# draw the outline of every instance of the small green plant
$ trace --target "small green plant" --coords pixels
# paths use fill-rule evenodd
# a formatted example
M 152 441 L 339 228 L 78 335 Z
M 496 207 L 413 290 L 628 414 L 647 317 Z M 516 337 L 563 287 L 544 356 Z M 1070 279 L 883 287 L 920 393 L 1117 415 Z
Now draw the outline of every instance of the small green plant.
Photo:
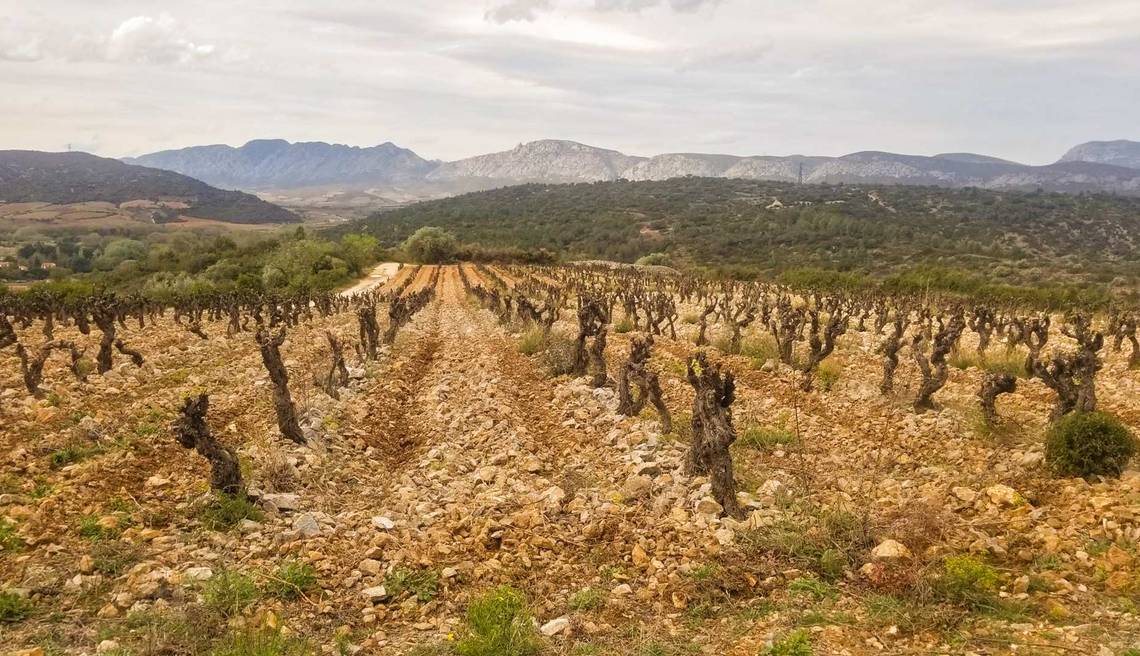
M 93 547 L 91 555 L 95 571 L 112 578 L 119 576 L 140 560 L 143 552 L 136 546 L 122 542 L 100 542 Z
M 574 594 L 569 601 L 569 605 L 572 610 L 579 611 L 589 611 L 599 608 L 605 604 L 605 594 L 602 590 L 592 587 L 586 587 Z
M 261 521 L 264 516 L 262 512 L 242 491 L 237 494 L 229 495 L 220 493 L 215 495 L 201 511 L 200 515 L 203 525 L 209 530 L 214 530 L 218 531 L 227 530 L 235 526 L 243 520 Z
M 280 565 L 273 573 L 266 587 L 267 594 L 283 599 L 293 599 L 303 595 L 316 587 L 318 579 L 315 568 L 310 564 L 295 560 L 288 560 Z
M 40 499 L 44 498 L 50 494 L 52 490 L 52 485 L 41 479 L 36 479 L 31 495 L 33 499 Z
M 456 651 L 461 656 L 529 656 L 539 653 L 540 642 L 524 597 L 520 592 L 507 586 L 503 586 L 474 599 L 468 607 L 461 636 L 456 644 Z
M 761 656 L 812 656 L 813 651 L 811 645 L 810 634 L 805 630 L 801 629 L 792 632 L 777 640 L 770 646 L 761 651 Z
M 551 333 L 547 338 L 546 346 L 542 354 L 542 360 L 549 375 L 553 377 L 568 374 L 573 371 L 575 347 L 575 340 L 558 333 Z
M 1073 476 L 1090 477 L 1096 475 L 1118 477 L 1136 452 L 1136 441 L 1130 430 L 1115 417 L 1104 412 L 1072 413 L 1061 418 L 1051 425 L 1046 436 L 1045 458 L 1053 470 L 1062 476 Z
M 0 590 L 0 623 L 8 623 L 20 621 L 30 615 L 33 608 L 32 604 L 28 599 L 13 592 Z
M 1026 352 L 1021 350 L 1005 351 L 998 353 L 991 352 L 985 355 L 980 355 L 973 351 L 960 351 L 950 355 L 947 359 L 948 365 L 963 370 L 973 367 L 992 373 L 1006 373 L 1018 378 L 1024 378 L 1028 375 L 1025 368 Z
M 233 631 L 216 647 L 209 652 L 210 656 L 306 656 L 316 653 L 309 643 L 298 637 L 284 634 L 283 631 L 264 628 L 246 628 Z
M 799 438 L 795 433 L 783 428 L 778 428 L 755 426 L 748 426 L 738 438 L 738 443 L 745 447 L 765 451 L 769 451 L 784 445 L 790 446 L 799 444 Z
M 101 449 L 97 447 L 89 447 L 78 445 L 68 445 L 51 453 L 49 457 L 50 464 L 53 469 L 59 469 L 66 466 L 80 461 L 97 454 L 101 453 Z
M 239 571 L 227 569 L 216 574 L 205 583 L 203 590 L 204 605 L 210 610 L 228 617 L 236 616 L 257 601 L 259 595 L 257 587 L 252 579 L 247 575 Z
M 815 578 L 798 578 L 791 581 L 788 586 L 788 591 L 793 594 L 808 596 L 816 600 L 820 600 L 837 596 L 837 592 L 834 586 Z
M 706 581 L 715 577 L 719 571 L 719 566 L 714 563 L 706 563 L 689 572 L 689 576 L 698 581 Z
M 80 518 L 77 529 L 77 533 L 82 537 L 89 540 L 95 541 L 116 539 L 120 535 L 120 531 L 117 526 L 108 525 L 101 522 L 101 518 L 93 515 L 87 515 Z
M 110 500 L 107 506 L 109 511 L 114 512 L 128 513 L 132 512 L 135 508 L 134 504 L 130 501 L 121 497 L 115 497 Z
M 994 605 L 995 595 L 1001 580 L 1000 576 L 996 569 L 973 556 L 968 555 L 948 556 L 943 562 L 940 575 L 936 585 L 938 590 L 951 601 L 973 607 L 989 607 Z
M 421 602 L 431 601 L 438 594 L 439 576 L 436 571 L 424 568 L 412 568 L 397 566 L 385 576 L 384 586 L 387 592 L 393 597 L 398 597 L 403 594 L 407 593 Z
M 25 546 L 24 540 L 16 533 L 16 525 L 0 517 L 0 551 L 17 551 L 21 549 Z
M 840 377 L 842 369 L 839 364 L 831 361 L 823 361 L 817 368 L 814 374 L 816 387 L 822 391 L 830 391 L 838 381 Z
M 634 328 L 633 323 L 628 317 L 624 317 L 616 322 L 614 322 L 613 329 L 616 334 L 623 334 L 631 332 Z
M 531 326 L 524 332 L 520 338 L 518 348 L 520 352 L 526 355 L 534 355 L 545 349 L 546 343 L 546 334 L 539 326 Z

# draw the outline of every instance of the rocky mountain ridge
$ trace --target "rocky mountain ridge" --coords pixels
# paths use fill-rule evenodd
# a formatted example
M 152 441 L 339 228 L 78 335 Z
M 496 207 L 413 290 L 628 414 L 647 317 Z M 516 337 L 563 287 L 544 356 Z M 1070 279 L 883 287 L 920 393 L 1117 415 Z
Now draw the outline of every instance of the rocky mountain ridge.
M 685 176 L 718 177 L 815 183 L 857 183 L 973 187 L 1001 190 L 1035 190 L 1140 194 L 1140 143 L 1125 141 L 1085 143 L 1070 150 L 1055 164 L 1032 166 L 980 154 L 956 153 L 921 156 L 867 150 L 838 157 L 808 156 L 744 156 L 697 153 L 669 153 L 645 158 L 565 140 L 547 139 L 520 144 L 513 149 L 446 162 L 426 160 L 411 151 L 388 143 L 370 149 L 314 142 L 293 144 L 278 140 L 252 141 L 241 147 L 207 146 L 160 152 L 126 161 L 173 170 L 222 186 L 255 190 L 315 187 L 414 189 L 421 196 L 430 197 L 529 182 L 560 183 L 618 180 L 661 180 Z

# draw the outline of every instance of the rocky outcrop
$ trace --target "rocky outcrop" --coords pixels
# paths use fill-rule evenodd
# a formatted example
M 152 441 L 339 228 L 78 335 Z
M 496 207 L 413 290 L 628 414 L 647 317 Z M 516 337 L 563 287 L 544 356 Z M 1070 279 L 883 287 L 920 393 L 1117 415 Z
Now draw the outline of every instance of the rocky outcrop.
M 1136 169 L 1140 169 L 1140 142 L 1125 140 L 1115 140 L 1113 141 L 1094 141 L 1081 144 L 1072 148 L 1061 157 L 1060 162 L 1088 162 Z

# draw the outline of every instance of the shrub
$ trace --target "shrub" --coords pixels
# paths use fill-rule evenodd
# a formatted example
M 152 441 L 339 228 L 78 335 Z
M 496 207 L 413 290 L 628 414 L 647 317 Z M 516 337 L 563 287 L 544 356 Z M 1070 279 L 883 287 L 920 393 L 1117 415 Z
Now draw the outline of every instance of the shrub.
M 462 635 L 455 646 L 459 656 L 528 656 L 539 653 L 540 643 L 523 595 L 513 588 L 502 586 L 472 601 L 467 610 Z
M 301 638 L 285 635 L 281 631 L 264 628 L 256 629 L 247 628 L 233 632 L 223 640 L 221 644 L 210 651 L 210 656 L 305 656 L 315 653 L 309 644 Z
M 247 575 L 235 570 L 223 570 L 205 582 L 203 593 L 205 606 L 213 611 L 229 617 L 237 616 L 256 601 L 258 597 L 258 590 L 253 580 Z
M 1000 582 L 1000 576 L 997 570 L 975 557 L 968 555 L 948 556 L 942 563 L 942 570 L 937 585 L 938 591 L 952 601 L 975 607 L 992 605 Z
M 786 635 L 779 640 L 774 641 L 772 645 L 766 648 L 761 652 L 761 656 L 812 656 L 812 652 L 810 636 L 806 630 L 800 629 Z
M 973 351 L 960 351 L 950 355 L 947 359 L 949 365 L 962 370 L 974 367 L 986 372 L 997 373 L 1006 373 L 1018 378 L 1025 378 L 1028 374 L 1025 368 L 1026 358 L 1026 352 L 1022 350 L 1007 351 L 1002 350 L 998 353 L 992 353 L 982 356 Z
M 1046 437 L 1046 461 L 1060 475 L 1089 477 L 1095 475 L 1119 476 L 1136 451 L 1136 441 L 1129 429 L 1113 416 L 1102 412 L 1068 414 L 1057 421 L 1050 427 Z
M 204 526 L 209 530 L 227 530 L 235 526 L 244 519 L 249 519 L 253 521 L 259 521 L 264 518 L 262 512 L 243 492 L 234 495 L 216 494 L 201 511 L 201 519 Z
M 841 376 L 841 368 L 837 363 L 826 361 L 818 366 L 814 374 L 817 387 L 822 391 L 830 391 Z
M 534 355 L 544 350 L 546 346 L 547 336 L 540 326 L 530 325 L 523 333 L 520 339 L 518 348 L 520 352 L 526 355 Z
M 315 568 L 310 564 L 295 560 L 288 560 L 280 565 L 274 572 L 266 589 L 268 594 L 283 599 L 292 599 L 300 596 L 316 587 L 318 578 Z
M 434 598 L 438 592 L 439 579 L 436 571 L 428 569 L 415 569 L 398 566 L 385 576 L 384 586 L 387 592 L 393 597 L 398 597 L 403 594 L 407 593 L 421 602 L 427 602 Z
M 452 234 L 436 227 L 421 227 L 404 242 L 402 249 L 414 262 L 425 264 L 438 264 L 452 260 L 458 250 L 458 242 Z
M 575 348 L 575 341 L 563 335 L 552 333 L 547 338 L 545 349 L 542 354 L 542 360 L 550 376 L 558 376 L 568 374 L 573 370 Z
M 616 322 L 614 322 L 613 329 L 616 334 L 622 334 L 631 332 L 634 327 L 633 322 L 628 317 L 624 317 Z
M 31 602 L 24 597 L 9 591 L 0 591 L 0 623 L 6 623 L 15 622 L 23 619 L 31 613 L 32 607 Z

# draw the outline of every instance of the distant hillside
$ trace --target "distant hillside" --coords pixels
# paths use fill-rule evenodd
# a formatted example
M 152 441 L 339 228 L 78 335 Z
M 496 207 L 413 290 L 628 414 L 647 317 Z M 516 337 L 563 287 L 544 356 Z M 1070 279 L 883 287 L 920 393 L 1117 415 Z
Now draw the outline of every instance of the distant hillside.
M 438 165 L 391 143 L 365 148 L 318 142 L 292 143 L 282 140 L 254 140 L 238 148 L 225 145 L 213 145 L 163 151 L 124 160 L 129 163 L 175 171 L 224 188 L 261 189 L 286 189 L 321 186 L 331 184 L 365 187 L 420 180 Z
M 884 274 L 916 267 L 949 266 L 1032 285 L 1044 280 L 1071 282 L 1110 281 L 1115 275 L 1135 282 L 1140 279 L 1140 198 L 861 184 L 825 185 L 694 177 L 651 182 L 624 181 L 566 185 L 529 184 L 420 203 L 344 226 L 343 231 L 364 231 L 394 246 L 421 226 L 440 226 L 464 240 L 496 246 L 551 249 L 571 257 L 602 258 L 628 262 L 657 251 L 696 265 L 768 273 L 806 266 Z
M 1140 170 L 1140 142 L 1124 140 L 1116 140 L 1114 141 L 1095 141 L 1082 144 L 1071 149 L 1061 158 L 1061 162 L 1089 162 L 1131 168 Z
M 1140 196 L 1140 161 L 1127 142 L 1112 142 L 1102 147 L 1077 147 L 1058 163 L 1045 166 L 1030 166 L 982 154 L 956 153 L 922 156 L 873 151 L 858 152 L 838 157 L 806 156 L 747 156 L 674 152 L 645 158 L 571 141 L 547 139 L 517 145 L 513 149 L 442 163 L 421 158 L 413 152 L 388 143 L 370 149 L 320 143 L 291 143 L 279 140 L 253 141 L 241 147 L 207 146 L 151 154 L 127 161 L 180 172 L 221 186 L 257 190 L 309 189 L 308 197 L 321 198 L 323 194 L 362 189 L 373 196 L 407 200 L 441 197 L 472 191 L 533 182 L 558 183 L 627 180 L 647 181 L 689 176 L 750 179 L 818 183 L 892 184 L 1079 193 L 1091 190 Z
M 242 192 L 220 190 L 188 176 L 168 171 L 126 164 L 119 161 L 78 152 L 50 153 L 31 151 L 0 151 L 0 202 L 44 202 L 61 204 L 100 201 L 118 204 L 141 200 L 176 200 L 189 207 L 179 212 L 188 216 L 238 223 L 286 223 L 300 221 L 299 217 L 287 210 Z

